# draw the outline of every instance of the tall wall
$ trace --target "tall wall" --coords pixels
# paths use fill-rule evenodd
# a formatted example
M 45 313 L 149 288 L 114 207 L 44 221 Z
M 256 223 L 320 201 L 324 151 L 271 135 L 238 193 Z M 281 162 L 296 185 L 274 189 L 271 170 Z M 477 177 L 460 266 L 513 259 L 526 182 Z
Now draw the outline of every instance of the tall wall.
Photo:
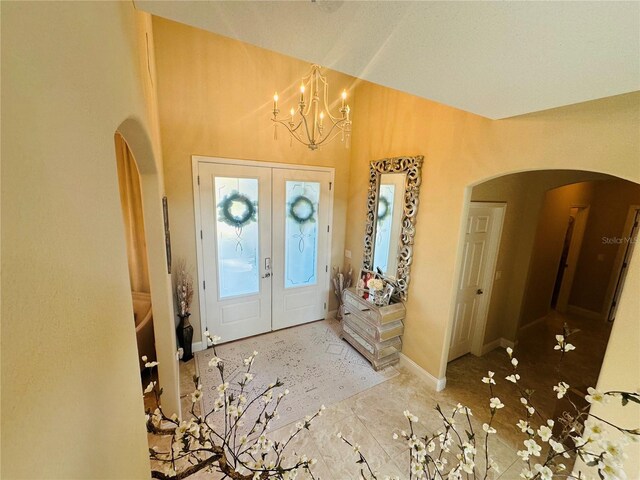
M 123 226 L 119 197 L 113 134 L 125 119 L 147 131 L 149 125 L 138 60 L 137 14 L 130 2 L 2 2 L 2 248 L 2 428 L 2 478 L 149 478 L 149 464 Z M 153 165 L 154 156 L 136 159 Z
M 335 168 L 335 191 L 331 265 L 342 265 L 345 233 L 350 152 L 338 139 L 314 152 L 295 142 L 291 147 L 288 135 L 280 126 L 278 141 L 274 140 L 273 126 L 271 120 L 273 91 L 279 92 L 281 110 L 287 111 L 297 99 L 300 78 L 309 72 L 308 63 L 154 16 L 154 29 L 157 63 L 160 122 L 167 193 L 170 209 L 172 247 L 174 258 L 183 257 L 196 275 L 196 240 L 194 218 L 191 155 L 199 155 L 331 167 Z M 343 88 L 350 89 L 355 79 L 351 77 L 327 71 L 330 90 L 337 100 Z M 193 298 L 194 309 L 191 319 L 195 329 L 194 342 L 200 339 L 200 319 L 197 289 Z M 357 110 L 351 92 L 349 103 Z M 335 300 L 332 294 L 330 308 L 335 308 Z
M 544 169 L 573 169 L 606 173 L 639 182 L 640 178 L 639 160 L 640 142 L 637 131 L 640 113 L 640 94 L 630 94 L 499 121 L 493 121 L 363 81 L 356 88 L 358 103 L 354 115 L 354 128 L 349 197 L 346 248 L 353 252 L 353 265 L 359 265 L 362 257 L 368 171 L 368 164 L 371 160 L 394 156 L 424 154 L 423 181 L 420 198 L 412 279 L 407 306 L 406 333 L 403 339 L 403 352 L 435 377 L 444 377 L 451 324 L 455 276 L 460 264 L 461 227 L 470 186 L 508 173 Z
M 525 326 L 545 316 L 549 313 L 552 294 L 557 274 L 567 228 L 569 212 L 573 205 L 591 205 L 594 200 L 594 184 L 590 182 L 569 185 L 551 190 L 545 196 L 538 220 L 533 252 L 522 311 L 520 326 Z
M 640 185 L 622 181 L 613 182 L 597 182 L 594 186 L 594 199 L 591 207 L 569 300 L 569 304 L 598 314 L 607 315 L 609 304 L 607 300 L 614 286 L 611 282 L 616 259 L 619 250 L 627 245 L 613 242 L 609 243 L 603 239 L 622 238 L 626 220 L 631 205 L 640 205 Z

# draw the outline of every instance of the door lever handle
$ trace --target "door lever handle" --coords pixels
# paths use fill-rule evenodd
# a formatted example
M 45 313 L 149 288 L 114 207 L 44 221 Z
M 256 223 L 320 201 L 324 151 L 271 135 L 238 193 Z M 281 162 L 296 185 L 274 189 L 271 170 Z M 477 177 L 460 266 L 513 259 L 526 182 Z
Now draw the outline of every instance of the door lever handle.
M 271 273 L 269 272 L 266 273 L 266 274 L 262 276 L 263 280 L 265 278 L 267 278 L 271 277 Z

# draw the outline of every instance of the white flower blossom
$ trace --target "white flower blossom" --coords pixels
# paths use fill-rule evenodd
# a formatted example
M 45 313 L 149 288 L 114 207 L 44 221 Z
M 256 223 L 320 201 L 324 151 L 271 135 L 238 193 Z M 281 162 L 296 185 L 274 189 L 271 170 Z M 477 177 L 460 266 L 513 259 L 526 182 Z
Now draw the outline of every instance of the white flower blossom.
M 557 398 L 559 399 L 563 398 L 567 391 L 570 387 L 567 383 L 561 381 L 555 386 L 553 388 L 554 391 L 557 392 Z
M 482 378 L 482 382 L 488 384 L 493 384 L 495 385 L 496 383 L 493 377 L 494 377 L 495 372 L 491 371 L 488 371 L 488 377 L 484 377 Z
M 602 423 L 594 420 L 589 419 L 585 424 L 584 437 L 586 437 L 587 442 L 591 442 L 596 441 L 600 439 L 604 431 Z
M 490 426 L 489 424 L 485 423 L 483 425 L 483 430 L 487 433 L 491 434 L 496 433 L 496 429 Z
M 412 414 L 409 410 L 405 410 L 403 413 L 406 418 L 411 422 L 414 423 L 418 422 L 418 417 Z
M 548 426 L 544 425 L 537 430 L 538 437 L 539 436 L 544 442 L 548 442 L 549 440 L 552 436 L 552 431 Z
M 511 357 L 513 353 L 513 349 L 511 347 L 507 347 L 506 350 L 509 356 L 510 357 Z
M 624 470 L 618 461 L 617 461 L 610 456 L 605 454 L 598 464 L 598 470 L 603 480 L 626 480 L 627 476 Z
M 144 394 L 147 394 L 151 392 L 154 388 L 157 383 L 156 381 L 151 381 L 147 386 L 144 391 Z
M 517 374 L 512 374 L 504 378 L 507 380 L 515 384 L 516 384 L 519 379 L 520 381 L 520 375 L 516 373 Z
M 540 456 L 541 448 L 541 446 L 536 443 L 534 439 L 528 439 L 524 441 L 524 444 L 527 449 L 527 453 L 530 455 L 536 456 Z
M 504 408 L 504 405 L 500 400 L 498 397 L 492 397 L 490 400 L 490 407 L 492 410 Z
M 201 390 L 197 389 L 191 394 L 192 396 L 192 403 L 195 403 L 200 400 L 203 394 Z
M 588 395 L 585 396 L 585 400 L 591 404 L 595 403 L 604 404 L 608 403 L 608 398 L 601 392 L 592 387 L 588 387 L 587 391 Z
M 540 464 L 535 464 L 534 466 L 534 470 L 539 473 L 539 478 L 542 480 L 552 480 L 553 474 L 552 470 L 547 466 L 544 466 Z
M 529 422 L 528 422 L 524 420 L 520 419 L 517 424 L 517 425 L 523 433 L 533 434 L 533 430 L 530 426 Z

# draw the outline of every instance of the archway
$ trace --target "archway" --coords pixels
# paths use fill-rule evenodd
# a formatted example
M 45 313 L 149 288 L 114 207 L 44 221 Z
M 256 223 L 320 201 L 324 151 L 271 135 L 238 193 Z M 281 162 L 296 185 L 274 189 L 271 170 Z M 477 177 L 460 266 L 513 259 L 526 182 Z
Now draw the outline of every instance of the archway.
M 606 312 L 617 280 L 617 273 L 624 248 L 632 241 L 627 230 L 630 207 L 637 206 L 640 199 L 640 185 L 615 177 L 595 172 L 564 170 L 542 170 L 510 174 L 469 185 L 464 217 L 466 220 L 471 202 L 505 202 L 507 213 L 501 238 L 499 257 L 491 277 L 494 289 L 488 303 L 482 362 L 453 362 L 447 366 L 447 389 L 474 390 L 478 380 L 476 375 L 468 375 L 468 371 L 485 374 L 487 370 L 499 371 L 501 365 L 508 366 L 507 354 L 499 348 L 518 344 L 518 330 L 525 328 L 518 347 L 524 347 L 533 337 L 545 338 L 536 348 L 553 353 L 554 335 L 562 332 L 562 324 L 566 321 L 571 329 L 582 329 L 573 342 L 579 350 L 574 356 L 577 362 L 575 387 L 579 390 L 596 384 L 610 333 Z M 564 242 L 570 208 L 578 205 L 591 205 L 582 248 L 575 256 L 579 261 L 574 274 L 574 286 L 568 288 L 568 316 L 548 317 L 557 312 L 551 308 L 553 293 Z M 550 417 L 554 414 L 555 400 L 551 385 L 541 384 L 537 390 L 548 397 L 542 403 Z M 597 269 L 603 270 L 597 282 L 593 281 Z M 545 362 L 538 361 L 538 366 L 545 365 L 544 371 L 551 370 Z M 539 222 L 550 217 L 554 224 Z M 493 357 L 496 363 L 487 362 L 485 357 Z M 451 336 L 456 328 L 450 326 Z M 613 239 L 606 245 L 605 238 Z
M 163 389 L 163 409 L 181 415 L 179 383 L 179 372 L 176 351 L 175 325 L 171 279 L 167 266 L 162 199 L 164 189 L 161 171 L 157 164 L 152 143 L 139 120 L 131 116 L 120 124 L 116 131 L 116 135 L 121 135 L 134 157 L 140 176 L 140 182 L 148 264 L 148 271 L 151 300 L 153 307 L 153 327 L 157 357 L 159 362 L 158 369 L 159 383 Z

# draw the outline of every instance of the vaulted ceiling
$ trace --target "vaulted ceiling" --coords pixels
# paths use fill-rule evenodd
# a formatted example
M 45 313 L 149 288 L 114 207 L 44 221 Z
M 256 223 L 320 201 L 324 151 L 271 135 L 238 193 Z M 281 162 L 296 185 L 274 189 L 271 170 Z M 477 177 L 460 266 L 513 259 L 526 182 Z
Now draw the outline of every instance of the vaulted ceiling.
M 137 7 L 150 13 L 308 61 L 360 78 L 494 119 L 498 119 L 640 90 L 640 2 L 434 2 L 280 1 L 168 1 L 134 0 Z

